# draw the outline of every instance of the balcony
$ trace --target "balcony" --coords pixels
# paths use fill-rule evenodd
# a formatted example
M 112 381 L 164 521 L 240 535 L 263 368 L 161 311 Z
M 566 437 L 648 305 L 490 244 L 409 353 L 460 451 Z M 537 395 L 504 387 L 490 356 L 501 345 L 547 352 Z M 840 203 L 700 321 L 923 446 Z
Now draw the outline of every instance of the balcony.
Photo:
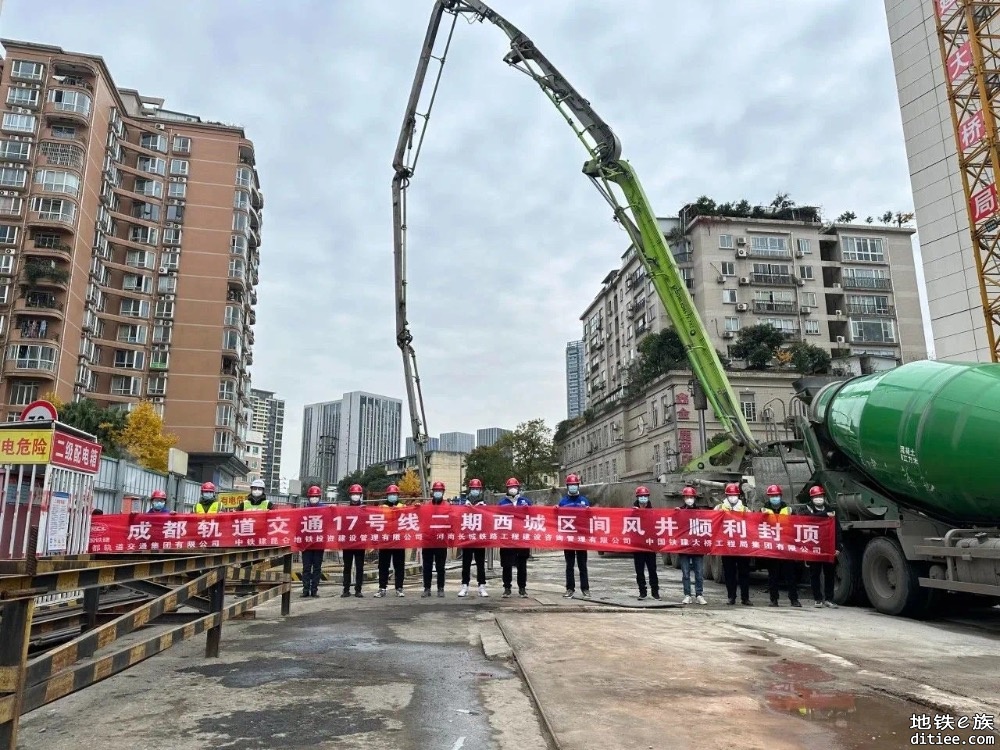
M 773 274 L 751 273 L 750 277 L 752 283 L 774 286 L 796 286 L 795 277 L 789 274 Z
M 65 205 L 62 209 L 48 210 L 33 210 L 28 212 L 27 223 L 28 227 L 53 228 L 74 230 L 76 222 L 76 205 L 66 199 L 56 199 L 62 201 Z
M 82 60 L 53 60 L 52 65 L 52 75 L 59 85 L 79 86 L 88 90 L 92 90 L 92 86 L 84 79 L 97 77 L 97 68 L 92 64 Z
M 50 124 L 66 123 L 85 126 L 90 126 L 92 109 L 89 105 L 85 107 L 74 103 L 46 101 L 43 108 L 43 115 Z
M 40 292 L 36 293 L 30 292 L 25 296 L 18 298 L 13 309 L 20 312 L 29 311 L 36 316 L 41 315 L 54 317 L 60 319 L 64 318 L 64 303 L 51 294 Z
M 780 250 L 776 249 L 750 248 L 748 249 L 741 249 L 746 255 L 744 256 L 740 255 L 740 250 L 737 251 L 737 257 L 747 257 L 757 259 L 766 259 L 791 260 L 791 251 L 787 249 Z
M 891 279 L 885 278 L 851 277 L 845 275 L 840 283 L 843 289 L 868 290 L 891 291 L 892 287 Z
M 45 261 L 28 260 L 24 267 L 21 277 L 22 291 L 31 291 L 40 287 L 55 287 L 66 290 L 71 277 L 70 271 L 56 266 L 54 261 L 45 262 Z
M 797 314 L 797 309 L 794 302 L 781 302 L 753 301 L 753 312 L 758 313 Z
M 10 333 L 12 339 L 19 340 L 58 341 L 60 336 L 55 325 L 50 325 L 49 321 L 44 318 L 30 316 L 18 315 Z
M 38 147 L 39 161 L 48 166 L 70 168 L 79 172 L 84 168 L 85 150 L 73 142 L 57 141 L 42 141 Z
M 894 305 L 880 306 L 849 304 L 847 306 L 847 314 L 851 316 L 895 317 L 895 309 Z

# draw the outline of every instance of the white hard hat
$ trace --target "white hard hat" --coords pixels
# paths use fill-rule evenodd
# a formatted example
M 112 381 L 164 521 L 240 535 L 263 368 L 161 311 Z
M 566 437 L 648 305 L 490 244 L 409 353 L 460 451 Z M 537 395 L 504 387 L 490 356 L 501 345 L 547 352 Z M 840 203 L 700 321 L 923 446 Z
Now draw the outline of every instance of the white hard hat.
M 250 484 L 251 489 L 264 489 L 265 485 L 264 481 L 260 479 L 255 479 Z

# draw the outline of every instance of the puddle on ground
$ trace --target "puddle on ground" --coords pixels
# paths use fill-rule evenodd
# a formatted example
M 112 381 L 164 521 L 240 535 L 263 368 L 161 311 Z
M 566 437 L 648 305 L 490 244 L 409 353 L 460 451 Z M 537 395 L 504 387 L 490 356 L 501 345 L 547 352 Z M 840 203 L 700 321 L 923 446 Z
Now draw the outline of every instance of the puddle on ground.
M 966 717 L 967 729 L 958 728 L 960 716 L 951 716 L 952 724 L 938 711 L 910 702 L 860 691 L 838 691 L 835 678 L 816 665 L 783 660 L 769 668 L 772 673 L 771 682 L 765 690 L 764 701 L 770 710 L 826 725 L 836 736 L 840 747 L 846 750 L 893 750 L 925 744 L 986 744 L 979 737 L 993 732 L 974 729 L 974 716 Z M 957 739 L 944 740 L 948 735 Z

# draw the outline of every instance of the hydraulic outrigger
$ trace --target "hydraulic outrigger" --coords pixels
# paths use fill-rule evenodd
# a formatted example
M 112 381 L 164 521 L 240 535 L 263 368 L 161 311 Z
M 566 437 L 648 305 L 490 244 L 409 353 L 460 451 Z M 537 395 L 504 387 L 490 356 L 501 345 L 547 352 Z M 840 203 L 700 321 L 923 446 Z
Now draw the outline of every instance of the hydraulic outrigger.
M 658 225 L 654 212 L 633 168 L 621 158 L 621 144 L 611 129 L 552 64 L 520 30 L 479 0 L 437 0 L 432 10 L 393 161 L 394 175 L 392 184 L 396 294 L 397 343 L 402 351 L 409 409 L 423 496 L 428 490 L 424 453 L 427 440 L 425 412 L 412 335 L 406 313 L 406 191 L 414 174 L 457 20 L 461 16 L 471 22 L 487 20 L 509 36 L 511 49 L 502 60 L 534 80 L 562 114 L 591 156 L 582 170 L 612 208 L 615 220 L 625 228 L 684 346 L 693 371 L 728 439 L 684 466 L 684 472 L 738 472 L 746 452 L 759 453 L 762 447 L 752 434 L 705 327 L 698 314 L 673 255 Z M 439 64 L 425 112 L 417 112 L 432 59 Z M 441 53 L 436 54 L 440 28 L 445 16 L 452 16 Z M 735 448 L 728 463 L 710 466 L 708 459 Z M 616 185 L 624 198 L 620 200 L 612 186 Z

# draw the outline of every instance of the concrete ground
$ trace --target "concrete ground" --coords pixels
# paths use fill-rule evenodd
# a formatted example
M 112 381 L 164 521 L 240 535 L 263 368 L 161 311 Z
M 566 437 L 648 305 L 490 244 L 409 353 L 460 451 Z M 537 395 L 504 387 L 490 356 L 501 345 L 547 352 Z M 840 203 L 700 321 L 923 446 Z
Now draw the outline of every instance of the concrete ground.
M 221 659 L 205 660 L 201 637 L 172 649 L 106 681 L 24 716 L 19 749 L 76 750 L 80 747 L 201 749 L 336 748 L 479 750 L 758 748 L 769 750 L 913 747 L 914 725 L 929 721 L 931 735 L 984 736 L 983 731 L 935 729 L 934 716 L 973 717 L 976 713 L 1000 717 L 996 682 L 1000 612 L 987 610 L 960 622 L 924 623 L 885 617 L 866 609 L 813 609 L 807 594 L 803 609 L 769 608 L 763 588 L 754 585 L 754 607 L 728 607 L 720 587 L 706 582 L 709 606 L 680 606 L 679 571 L 660 569 L 663 601 L 637 602 L 631 558 L 590 554 L 592 599 L 563 599 L 563 557 L 549 554 L 529 562 L 529 599 L 501 600 L 499 580 L 490 579 L 490 598 L 457 599 L 458 571 L 449 571 L 448 597 L 421 599 L 416 575 L 408 578 L 405 598 L 374 599 L 368 583 L 365 599 L 339 599 L 339 586 L 324 586 L 319 599 L 294 599 L 291 618 L 281 618 L 276 601 L 260 607 L 255 620 L 225 624 Z

